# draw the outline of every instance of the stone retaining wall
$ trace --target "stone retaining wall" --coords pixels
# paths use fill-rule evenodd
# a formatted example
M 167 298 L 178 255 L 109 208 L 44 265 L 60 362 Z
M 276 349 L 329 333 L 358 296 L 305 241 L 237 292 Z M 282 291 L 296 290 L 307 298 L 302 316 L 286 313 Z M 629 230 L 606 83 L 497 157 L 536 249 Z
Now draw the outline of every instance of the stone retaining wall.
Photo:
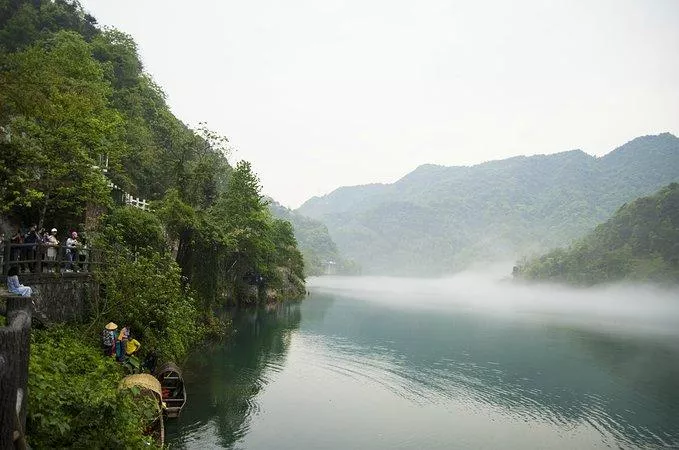
M 40 274 L 24 274 L 19 276 L 20 282 L 33 289 L 33 299 L 34 319 L 46 323 L 68 322 L 81 321 L 87 317 L 98 300 L 98 285 L 93 279 L 92 275 L 88 273 L 44 273 Z

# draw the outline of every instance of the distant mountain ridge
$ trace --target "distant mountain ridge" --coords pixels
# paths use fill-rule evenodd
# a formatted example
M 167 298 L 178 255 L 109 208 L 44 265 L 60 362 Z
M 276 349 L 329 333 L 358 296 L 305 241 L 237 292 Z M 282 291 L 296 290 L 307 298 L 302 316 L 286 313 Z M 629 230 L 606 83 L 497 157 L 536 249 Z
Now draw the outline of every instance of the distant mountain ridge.
M 461 269 L 473 262 L 513 258 L 567 244 L 609 217 L 622 203 L 653 192 L 661 187 L 679 179 L 679 139 L 670 133 L 639 137 L 601 157 L 590 156 L 579 149 L 549 155 L 521 156 L 469 166 L 446 167 L 428 164 L 419 167 L 394 183 L 343 187 L 325 196 L 311 198 L 295 211 L 324 222 L 342 254 L 356 260 L 366 273 L 391 274 L 441 274 Z

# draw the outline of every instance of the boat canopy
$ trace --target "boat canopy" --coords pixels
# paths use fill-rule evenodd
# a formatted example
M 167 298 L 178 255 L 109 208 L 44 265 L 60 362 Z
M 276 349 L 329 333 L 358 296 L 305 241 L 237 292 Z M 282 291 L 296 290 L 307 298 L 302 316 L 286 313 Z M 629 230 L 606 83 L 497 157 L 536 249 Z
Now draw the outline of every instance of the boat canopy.
M 160 397 L 162 397 L 162 391 L 160 382 L 156 378 L 149 374 L 136 374 L 132 375 L 129 375 L 124 378 L 123 379 L 120 384 L 121 389 L 134 387 L 134 386 L 149 390 L 155 393 Z

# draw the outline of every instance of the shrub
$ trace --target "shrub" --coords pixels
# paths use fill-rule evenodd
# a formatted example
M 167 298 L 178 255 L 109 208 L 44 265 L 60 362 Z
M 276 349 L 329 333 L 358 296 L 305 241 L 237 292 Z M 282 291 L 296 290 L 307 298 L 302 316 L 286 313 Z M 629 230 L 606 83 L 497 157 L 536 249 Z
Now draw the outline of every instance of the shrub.
M 143 435 L 145 425 L 154 413 L 153 400 L 142 397 L 134 398 L 130 390 L 119 391 L 118 387 L 123 375 L 123 370 L 113 359 L 104 357 L 98 347 L 82 337 L 86 335 L 83 328 L 67 328 L 62 326 L 47 330 L 33 330 L 32 337 L 28 389 L 28 408 L 27 433 L 30 445 L 36 448 L 110 448 L 114 447 L 129 448 L 146 447 L 153 444 L 150 437 Z

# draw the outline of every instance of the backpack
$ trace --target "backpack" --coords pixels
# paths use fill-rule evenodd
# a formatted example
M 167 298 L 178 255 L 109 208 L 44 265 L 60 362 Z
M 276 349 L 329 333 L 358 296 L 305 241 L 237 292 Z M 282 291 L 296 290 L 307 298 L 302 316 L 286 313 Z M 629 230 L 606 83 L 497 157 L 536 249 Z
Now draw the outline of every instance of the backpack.
M 114 342 L 114 337 L 112 332 L 108 330 L 105 329 L 103 332 L 102 339 L 103 346 L 108 347 L 109 347 L 113 346 Z

